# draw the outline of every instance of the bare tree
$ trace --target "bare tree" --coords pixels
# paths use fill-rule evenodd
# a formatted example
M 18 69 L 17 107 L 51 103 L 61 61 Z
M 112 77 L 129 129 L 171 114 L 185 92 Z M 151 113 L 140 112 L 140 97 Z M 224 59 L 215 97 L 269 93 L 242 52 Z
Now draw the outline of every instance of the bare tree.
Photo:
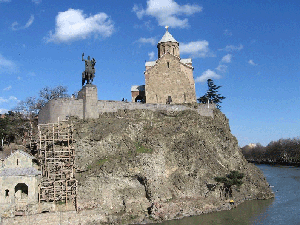
M 37 104 L 38 109 L 40 109 L 45 106 L 46 103 L 53 99 L 58 98 L 66 98 L 70 97 L 67 93 L 67 87 L 63 86 L 59 86 L 52 88 L 51 88 L 47 86 L 46 87 L 41 90 L 40 90 L 39 94 L 38 105 Z
M 24 100 L 25 101 L 20 101 L 17 106 L 17 107 L 13 110 L 21 113 L 25 116 L 29 118 L 31 118 L 38 114 L 39 110 L 44 107 L 46 103 L 53 99 L 58 98 L 68 98 L 69 96 L 67 93 L 67 87 L 63 86 L 58 86 L 53 88 L 47 87 L 44 88 L 39 91 L 39 98 L 33 97 L 29 97 Z

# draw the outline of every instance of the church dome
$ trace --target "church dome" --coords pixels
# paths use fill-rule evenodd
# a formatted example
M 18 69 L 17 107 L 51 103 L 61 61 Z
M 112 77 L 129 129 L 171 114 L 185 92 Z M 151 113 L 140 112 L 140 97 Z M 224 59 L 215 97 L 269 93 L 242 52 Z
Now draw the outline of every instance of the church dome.
M 168 31 L 167 29 L 164 35 L 158 43 L 170 42 L 174 42 L 178 43 L 174 38 Z

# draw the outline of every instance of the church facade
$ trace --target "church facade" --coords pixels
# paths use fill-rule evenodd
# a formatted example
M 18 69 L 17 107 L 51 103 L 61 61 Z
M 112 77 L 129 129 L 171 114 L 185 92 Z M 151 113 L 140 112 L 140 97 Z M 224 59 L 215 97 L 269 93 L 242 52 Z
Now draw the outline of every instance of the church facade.
M 132 91 L 132 101 L 136 101 L 136 97 L 145 99 L 146 103 L 170 104 L 195 103 L 196 101 L 195 84 L 193 76 L 193 72 L 192 59 L 181 59 L 180 56 L 179 44 L 169 32 L 167 28 L 166 32 L 157 45 L 158 51 L 158 59 L 155 61 L 146 62 L 145 65 L 145 96 L 139 96 L 135 97 Z

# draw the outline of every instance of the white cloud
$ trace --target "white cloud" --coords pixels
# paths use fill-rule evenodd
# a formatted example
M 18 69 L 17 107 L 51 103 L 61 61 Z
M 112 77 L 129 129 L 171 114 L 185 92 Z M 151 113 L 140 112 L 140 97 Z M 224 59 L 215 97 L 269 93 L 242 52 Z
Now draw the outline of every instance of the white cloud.
M 17 30 L 19 29 L 15 27 L 18 26 L 18 22 L 14 21 L 16 22 L 13 22 L 11 26 L 12 26 L 12 30 Z
M 155 58 L 155 54 L 152 50 L 152 52 L 149 52 L 148 55 L 150 60 L 154 60 Z
M 43 1 L 41 0 L 32 0 L 32 2 L 38 5 L 39 4 Z
M 225 73 L 227 70 L 227 66 L 222 64 L 221 64 L 215 69 L 218 70 L 220 72 Z
M 222 59 L 221 62 L 226 63 L 230 63 L 232 58 L 232 55 L 230 54 L 225 55 Z
M 16 64 L 12 61 L 7 59 L 0 54 L 0 74 L 3 73 L 8 72 L 10 73 L 17 72 L 18 69 Z
M 0 97 L 0 104 L 5 103 L 17 101 L 19 100 L 14 96 L 9 96 L 11 97 L 7 98 Z
M 250 65 L 257 66 L 257 65 L 256 62 L 255 64 L 253 60 L 249 60 L 248 62 Z
M 225 32 L 223 34 L 227 36 L 232 36 L 232 32 L 227 29 L 223 31 Z
M 153 45 L 156 45 L 157 44 L 157 40 L 153 37 L 149 38 L 141 38 L 135 42 L 137 42 L 143 44 L 151 43 L 149 44 Z
M 204 72 L 203 73 L 203 74 L 195 79 L 196 84 L 198 82 L 205 82 L 209 79 L 219 79 L 222 77 L 215 72 L 209 69 Z
M 3 91 L 7 91 L 11 89 L 13 87 L 10 85 L 8 86 L 7 87 L 3 89 Z
M 9 110 L 0 108 L 0 114 L 4 114 L 8 113 Z
M 135 23 L 134 28 L 143 28 L 141 29 L 145 28 L 150 31 L 152 31 L 156 28 L 154 27 L 156 26 L 152 25 L 151 20 L 147 20 L 149 21 L 143 21 L 145 22 L 141 25 L 138 25 L 136 24 Z
M 155 18 L 160 26 L 164 26 L 177 27 L 184 28 L 189 27 L 188 20 L 187 18 L 180 18 L 178 17 L 183 15 L 188 16 L 198 12 L 202 12 L 202 7 L 199 6 L 194 4 L 195 5 L 188 4 L 184 5 L 180 5 L 178 4 L 173 0 L 148 0 L 147 3 L 147 8 L 145 9 L 142 7 L 135 4 L 133 8 L 133 12 L 135 12 L 138 18 L 141 19 L 145 16 L 151 16 Z
M 27 27 L 31 26 L 32 22 L 33 24 L 34 19 L 34 15 L 31 15 L 30 19 L 28 21 L 24 27 L 25 28 L 29 28 Z
M 212 56 L 214 55 L 210 53 L 208 45 L 209 45 L 208 41 L 204 40 L 202 41 L 198 41 L 186 43 L 181 43 L 179 47 L 180 49 L 180 53 L 183 54 L 188 54 L 195 58 L 196 57 L 205 57 Z
M 244 46 L 242 44 L 238 45 L 240 46 L 228 45 L 223 49 L 218 49 L 220 50 L 233 52 L 231 51 L 238 51 L 242 50 Z
M 48 37 L 45 37 L 46 42 L 57 42 L 55 43 L 64 42 L 68 42 L 88 38 L 93 35 L 96 37 L 99 35 L 103 37 L 107 37 L 111 36 L 114 30 L 114 26 L 113 22 L 108 15 L 102 12 L 89 17 L 84 14 L 82 10 L 76 9 L 70 9 L 64 12 L 59 12 L 56 17 L 56 21 L 55 32 L 50 31 Z
M 29 19 L 25 25 L 25 26 L 18 27 L 18 25 L 19 25 L 17 21 L 13 22 L 12 25 L 12 30 L 16 30 L 25 29 L 31 26 L 34 21 L 34 15 L 31 15 Z

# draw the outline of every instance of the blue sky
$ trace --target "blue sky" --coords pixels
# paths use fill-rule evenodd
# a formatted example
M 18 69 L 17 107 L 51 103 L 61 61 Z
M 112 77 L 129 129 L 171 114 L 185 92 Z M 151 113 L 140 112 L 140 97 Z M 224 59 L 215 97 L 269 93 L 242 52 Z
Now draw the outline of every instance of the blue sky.
M 157 58 L 157 43 L 165 32 L 165 25 L 170 26 L 169 31 L 180 44 L 181 58 L 193 58 L 193 63 L 197 97 L 204 95 L 207 89 L 206 79 L 211 78 L 217 85 L 221 85 L 220 93 L 226 97 L 222 105 L 222 111 L 229 119 L 232 132 L 237 138 L 240 146 L 252 143 L 268 144 L 272 140 L 299 136 L 300 126 L 299 108 L 300 102 L 299 97 L 300 65 L 299 61 L 300 39 L 299 23 L 300 19 L 300 2 L 296 0 L 250 0 L 199 1 L 187 0 L 133 0 L 128 1 L 112 0 L 108 1 L 92 0 L 88 1 L 60 0 L 0 0 L 0 74 L 1 78 L 0 93 L 0 113 L 4 113 L 16 106 L 17 102 L 31 96 L 37 96 L 39 90 L 46 86 L 54 87 L 58 85 L 68 86 L 69 95 L 81 89 L 81 74 L 84 69 L 84 64 L 81 60 L 82 52 L 95 58 L 97 62 L 94 83 L 98 88 L 98 97 L 102 100 L 120 100 L 124 98 L 130 100 L 130 85 L 144 84 L 144 64 Z

